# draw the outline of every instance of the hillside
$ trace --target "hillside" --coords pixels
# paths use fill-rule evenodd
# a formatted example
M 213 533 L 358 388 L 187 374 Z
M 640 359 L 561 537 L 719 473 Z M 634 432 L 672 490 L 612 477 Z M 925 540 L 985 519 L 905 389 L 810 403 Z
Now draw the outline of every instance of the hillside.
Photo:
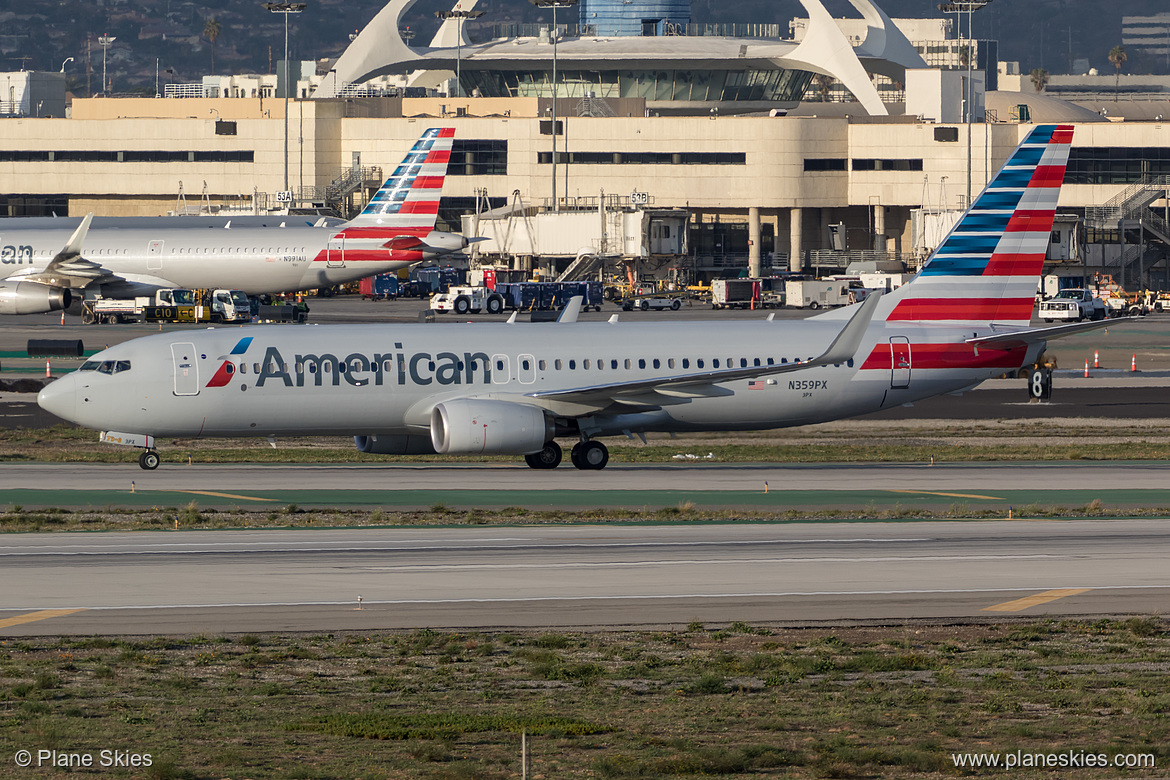
M 212 70 L 213 56 L 216 73 L 272 72 L 284 48 L 283 17 L 265 11 L 259 2 L 235 3 L 224 0 L 103 0 L 82 4 L 60 0 L 27 0 L 0 13 L 0 70 L 58 70 L 69 56 L 75 59 L 65 67 L 71 90 L 80 95 L 100 91 L 103 53 L 95 38 L 104 33 L 115 36 L 106 64 L 113 92 L 154 91 L 156 64 L 160 83 L 193 81 Z M 1041 66 L 1054 73 L 1067 72 L 1071 59 L 1084 57 L 1103 72 L 1112 72 L 1106 53 L 1121 41 L 1121 8 L 1085 0 L 1043 0 L 1031 4 L 999 0 L 974 15 L 975 35 L 999 39 L 1001 59 L 1018 60 L 1024 73 Z M 290 17 L 290 55 L 297 60 L 337 57 L 349 42 L 348 35 L 368 22 L 384 5 L 383 0 L 310 0 L 306 12 Z M 730 5 L 706 0 L 694 0 L 694 22 L 776 22 L 785 30 L 790 19 L 805 12 L 796 0 L 731 0 Z M 483 22 L 537 21 L 548 17 L 522 0 L 488 0 L 478 6 L 487 12 Z M 420 41 L 429 39 L 437 25 L 432 12 L 450 5 L 439 0 L 420 0 L 407 20 Z M 883 0 L 882 6 L 890 16 L 937 16 L 936 3 L 928 0 Z M 1124 73 L 1169 72 L 1168 63 L 1131 50 Z M 1135 16 L 1163 12 L 1164 0 L 1128 0 L 1124 12 Z M 857 15 L 845 0 L 830 0 L 827 7 L 836 15 Z M 219 22 L 219 33 L 213 47 L 204 34 L 209 18 Z M 90 42 L 87 73 L 87 38 Z

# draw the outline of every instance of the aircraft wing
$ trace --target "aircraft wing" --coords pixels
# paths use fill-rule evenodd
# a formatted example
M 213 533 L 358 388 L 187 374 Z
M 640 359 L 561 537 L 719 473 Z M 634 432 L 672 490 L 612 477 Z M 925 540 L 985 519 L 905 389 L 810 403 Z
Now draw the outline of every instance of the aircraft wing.
M 662 406 L 687 402 L 693 398 L 729 395 L 734 391 L 718 387 L 719 383 L 740 379 L 751 379 L 806 370 L 812 368 L 845 363 L 856 354 L 875 311 L 880 294 L 871 294 L 858 309 L 822 354 L 807 361 L 801 362 L 713 370 L 651 378 L 640 380 L 593 385 L 576 388 L 528 393 L 527 397 L 550 403 L 586 408 L 576 413 L 587 413 L 617 405 L 624 411 L 657 409 Z
M 108 270 L 81 256 L 82 246 L 93 218 L 92 211 L 84 218 L 61 251 L 56 254 L 43 271 L 22 277 L 22 281 L 31 281 L 61 287 L 84 287 L 98 279 L 113 276 Z
M 1070 324 L 1041 328 L 1032 328 L 988 336 L 966 339 L 966 343 L 973 345 L 976 349 L 983 348 L 1007 350 L 1103 328 L 1122 323 L 1125 319 L 1118 320 L 1104 320 Z

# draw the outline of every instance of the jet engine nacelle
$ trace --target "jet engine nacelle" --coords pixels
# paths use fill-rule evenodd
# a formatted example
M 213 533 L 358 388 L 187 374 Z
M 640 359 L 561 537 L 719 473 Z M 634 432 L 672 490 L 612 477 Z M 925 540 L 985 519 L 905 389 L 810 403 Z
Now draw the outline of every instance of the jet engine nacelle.
M 468 246 L 468 242 L 465 237 L 459 234 L 437 231 L 431 231 L 424 240 L 423 252 L 435 256 L 443 255 L 460 251 Z
M 71 294 L 69 289 L 32 282 L 18 282 L 6 281 L 0 283 L 0 314 L 37 314 L 66 309 L 71 301 Z
M 553 438 L 554 426 L 542 408 L 503 401 L 458 399 L 437 404 L 431 414 L 431 437 L 435 450 L 441 454 L 531 454 L 539 451 Z
M 354 437 L 355 445 L 358 450 L 363 453 L 397 455 L 430 454 L 436 454 L 430 439 L 427 435 L 363 435 Z

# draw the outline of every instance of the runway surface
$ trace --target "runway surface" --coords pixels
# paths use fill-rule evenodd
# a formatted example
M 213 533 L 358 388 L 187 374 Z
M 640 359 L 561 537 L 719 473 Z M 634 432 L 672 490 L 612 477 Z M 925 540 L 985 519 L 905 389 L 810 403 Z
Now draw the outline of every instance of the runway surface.
M 718 524 L 618 527 L 602 526 L 95 534 L 29 534 L 0 538 L 0 636 L 47 634 L 131 634 L 306 631 L 419 627 L 630 626 L 681 624 L 692 620 L 770 622 L 996 617 L 1008 615 L 1155 613 L 1170 608 L 1170 524 L 1155 519 L 1057 522 L 878 523 L 862 524 Z
M 367 507 L 426 508 L 439 503 L 451 508 L 524 506 L 533 508 L 674 507 L 688 501 L 699 506 L 781 511 L 790 508 L 893 506 L 946 507 L 961 504 L 980 509 L 1038 504 L 1078 508 L 1096 499 L 1109 507 L 1170 506 L 1170 462 L 1137 461 L 1133 462 L 902 464 L 707 464 L 651 465 L 615 464 L 598 473 L 566 468 L 536 472 L 522 465 L 446 464 L 378 465 L 165 465 L 150 473 L 133 464 L 5 464 L 5 487 L 0 490 L 0 503 L 28 507 L 182 506 L 193 500 L 201 507 L 264 509 L 294 503 L 301 507 Z

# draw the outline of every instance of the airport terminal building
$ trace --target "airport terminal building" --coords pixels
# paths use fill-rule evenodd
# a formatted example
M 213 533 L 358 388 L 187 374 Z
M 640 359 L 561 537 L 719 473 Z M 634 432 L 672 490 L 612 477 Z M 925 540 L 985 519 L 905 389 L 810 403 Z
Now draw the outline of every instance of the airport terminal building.
M 73 99 L 68 117 L 0 117 L 0 214 L 157 215 L 200 204 L 271 210 L 290 197 L 295 205 L 359 203 L 428 126 L 454 126 L 456 137 L 440 215 L 450 229 L 460 230 L 459 216 L 519 202 L 529 209 L 597 209 L 602 194 L 615 208 L 684 212 L 690 240 L 664 263 L 687 267 L 699 278 L 733 274 L 753 263 L 763 270 L 810 270 L 859 258 L 895 258 L 912 265 L 925 254 L 921 224 L 925 216 L 964 208 L 969 187 L 976 194 L 1028 130 L 1027 120 L 1071 122 L 1077 126 L 1060 210 L 1087 218 L 1082 260 L 1107 264 L 1130 220 L 1141 233 L 1141 257 L 1134 259 L 1135 232 L 1116 261 L 1150 274 L 1166 267 L 1165 235 L 1141 217 L 1165 209 L 1158 189 L 1170 174 L 1170 146 L 1162 121 L 1117 122 L 1057 100 L 1035 100 L 1021 93 L 987 93 L 986 109 L 969 126 L 962 121 L 964 71 L 926 67 L 910 44 L 873 4 L 859 0 L 872 29 L 886 24 L 882 47 L 857 42 L 811 19 L 800 43 L 771 41 L 692 40 L 674 50 L 670 69 L 650 36 L 559 45 L 557 125 L 551 122 L 551 91 L 540 86 L 550 46 L 537 40 L 491 42 L 458 63 L 469 97 L 348 97 L 340 73 L 377 77 L 388 67 L 439 70 L 456 65 L 449 51 L 402 52 L 389 45 L 374 63 L 361 38 L 318 80 L 317 93 L 341 92 L 335 97 L 296 97 L 287 103 L 264 90 L 235 97 Z M 801 102 L 801 84 L 829 72 L 855 94 L 855 102 Z M 1134 185 L 1151 189 L 1140 214 L 1092 211 Z M 586 89 L 558 91 L 576 73 L 601 73 L 603 64 L 615 77 L 616 95 Z M 870 78 L 900 72 L 907 91 L 905 104 L 882 103 Z M 757 82 L 729 101 L 725 96 L 734 72 Z M 521 73 L 533 74 L 529 89 L 487 89 L 488 81 L 506 86 Z M 722 79 L 718 101 L 711 101 L 715 73 Z M 831 56 L 806 54 L 838 42 Z M 743 110 L 717 110 L 738 100 Z

